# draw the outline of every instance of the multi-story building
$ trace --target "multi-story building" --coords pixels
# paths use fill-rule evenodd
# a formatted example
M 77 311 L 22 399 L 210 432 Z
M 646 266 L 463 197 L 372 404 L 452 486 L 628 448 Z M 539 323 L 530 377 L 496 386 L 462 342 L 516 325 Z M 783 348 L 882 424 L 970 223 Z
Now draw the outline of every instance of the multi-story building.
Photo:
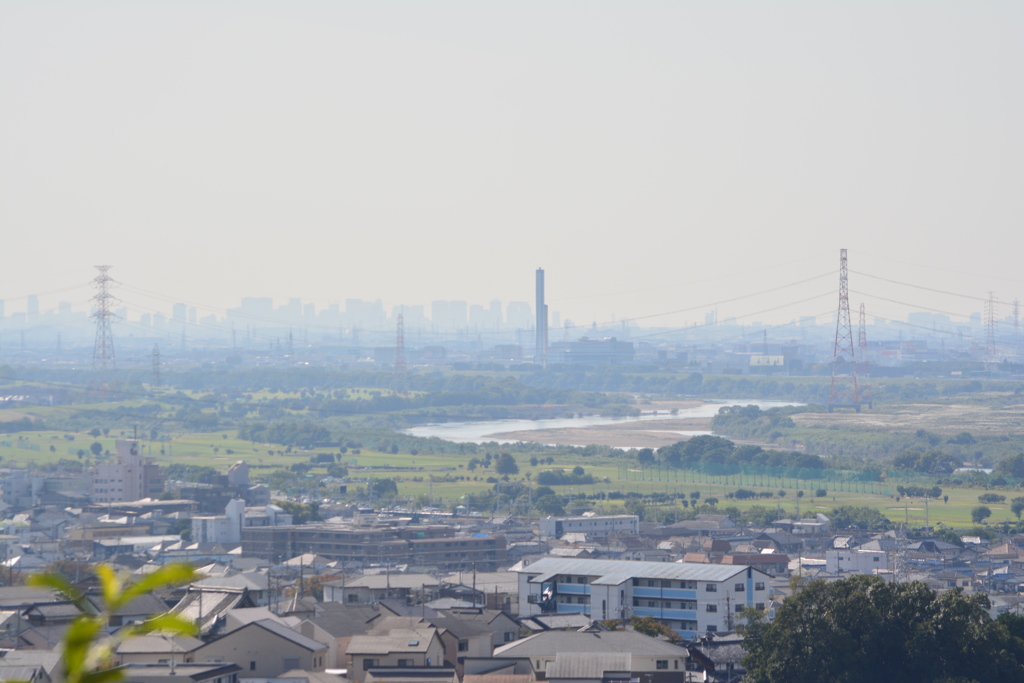
M 502 535 L 470 536 L 456 536 L 453 528 L 444 526 L 420 525 L 361 528 L 331 524 L 308 524 L 296 526 L 243 527 L 241 534 L 244 555 L 274 560 L 282 560 L 304 553 L 312 553 L 356 567 L 373 564 L 407 564 L 451 570 L 462 570 L 496 571 L 506 558 L 506 540 Z
M 117 461 L 112 463 L 100 463 L 93 468 L 92 475 L 91 497 L 94 503 L 127 502 L 159 497 L 164 491 L 163 469 L 151 459 L 143 457 L 139 450 L 139 442 L 134 440 L 116 440 Z
M 732 630 L 742 618 L 740 614 L 746 608 L 765 609 L 770 597 L 769 575 L 749 566 L 561 558 L 547 557 L 524 566 L 512 567 L 519 575 L 519 613 L 524 616 L 548 613 L 582 613 L 594 620 L 625 619 L 631 616 L 650 616 L 690 639 L 701 633 Z
M 292 525 L 293 516 L 276 505 L 270 505 L 248 509 L 243 500 L 235 499 L 229 502 L 225 508 L 224 515 L 212 516 L 192 516 L 192 540 L 199 543 L 240 544 L 242 529 L 246 527 L 267 527 Z
M 540 530 L 543 538 L 560 538 L 567 533 L 583 533 L 590 537 L 603 537 L 615 534 L 630 534 L 635 535 L 639 533 L 639 517 L 635 515 L 610 515 L 606 516 L 590 515 L 585 515 L 577 517 L 550 517 L 540 520 Z

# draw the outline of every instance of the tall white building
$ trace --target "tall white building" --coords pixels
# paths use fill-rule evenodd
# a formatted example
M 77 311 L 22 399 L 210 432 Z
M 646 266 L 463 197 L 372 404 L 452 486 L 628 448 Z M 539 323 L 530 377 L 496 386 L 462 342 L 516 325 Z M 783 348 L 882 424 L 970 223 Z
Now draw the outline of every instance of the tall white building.
M 192 521 L 192 541 L 202 544 L 206 543 L 229 544 L 236 545 L 241 543 L 241 532 L 245 515 L 245 501 L 238 499 L 233 499 L 225 506 L 225 514 L 221 516 L 193 516 Z
M 151 459 L 141 456 L 139 442 L 134 440 L 117 440 L 115 445 L 117 458 L 117 462 L 96 464 L 93 469 L 92 474 L 91 496 L 94 503 L 118 502 L 128 502 L 140 500 L 144 498 L 157 498 L 164 491 L 163 469 Z
M 550 613 L 582 613 L 594 620 L 627 619 L 632 616 L 650 616 L 690 639 L 707 632 L 730 631 L 743 620 L 741 613 L 746 608 L 765 609 L 771 595 L 770 575 L 748 566 L 582 559 L 547 557 L 523 566 L 515 566 L 510 570 L 519 573 L 519 612 L 520 616 Z

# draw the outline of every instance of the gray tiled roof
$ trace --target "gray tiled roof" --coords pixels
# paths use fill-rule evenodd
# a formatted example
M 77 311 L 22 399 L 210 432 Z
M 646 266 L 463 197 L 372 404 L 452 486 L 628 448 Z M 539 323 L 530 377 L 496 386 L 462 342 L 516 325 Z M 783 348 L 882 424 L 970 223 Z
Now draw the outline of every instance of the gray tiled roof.
M 630 672 L 632 668 L 632 655 L 628 652 L 589 653 L 569 652 L 562 652 L 557 655 L 555 661 L 547 666 L 545 673 L 548 679 L 562 678 L 585 679 L 603 679 L 606 672 Z M 685 652 L 681 651 L 675 656 L 685 656 Z
M 327 648 L 326 645 L 315 640 L 307 637 L 287 626 L 276 621 L 267 619 L 252 622 L 251 626 L 255 625 L 273 633 L 311 651 L 316 651 Z
M 567 652 L 600 654 L 613 653 L 630 653 L 635 656 L 663 655 L 668 656 L 686 656 L 686 650 L 673 644 L 632 631 L 583 632 L 575 631 L 544 631 L 496 648 L 493 656 L 502 658 L 515 657 L 549 656 Z

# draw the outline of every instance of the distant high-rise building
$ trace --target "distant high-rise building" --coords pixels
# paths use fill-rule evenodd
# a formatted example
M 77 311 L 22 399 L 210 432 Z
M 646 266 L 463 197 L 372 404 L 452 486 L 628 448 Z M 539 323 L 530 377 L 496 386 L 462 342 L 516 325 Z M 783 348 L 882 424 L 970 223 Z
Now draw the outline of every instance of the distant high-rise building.
M 370 302 L 357 299 L 346 299 L 343 321 L 346 325 L 366 328 L 382 325 L 386 322 L 386 315 L 381 300 Z
M 536 305 L 535 309 L 536 317 L 536 322 L 535 331 L 536 335 L 535 354 L 535 362 L 546 363 L 548 340 L 548 310 L 545 301 L 545 287 L 544 272 L 542 268 L 536 269 Z
M 27 298 L 27 313 L 30 319 L 39 315 L 39 301 L 37 295 L 29 295 Z
M 171 319 L 177 323 L 182 323 L 186 322 L 187 314 L 187 306 L 183 303 L 175 303 L 172 307 L 172 314 Z
M 431 320 L 436 328 L 446 330 L 452 330 L 466 327 L 468 318 L 468 304 L 464 301 L 450 301 L 438 300 L 431 303 Z
M 512 329 L 526 329 L 530 328 L 532 320 L 532 311 L 528 302 L 510 302 L 507 307 L 506 312 L 506 326 Z

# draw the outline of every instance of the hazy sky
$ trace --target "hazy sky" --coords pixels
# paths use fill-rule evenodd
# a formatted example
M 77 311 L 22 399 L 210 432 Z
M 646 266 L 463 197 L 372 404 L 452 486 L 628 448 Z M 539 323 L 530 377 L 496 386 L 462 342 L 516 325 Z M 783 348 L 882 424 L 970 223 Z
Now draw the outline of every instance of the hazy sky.
M 533 269 L 547 269 L 550 307 L 577 322 L 684 312 L 645 319 L 645 325 L 694 322 L 716 301 L 721 315 L 772 321 L 834 310 L 839 247 L 850 248 L 851 270 L 946 292 L 1011 301 L 1024 293 L 1022 218 L 1024 206 L 1024 2 L 907 2 L 476 2 L 226 2 L 51 2 L 4 0 L 0 5 L 0 292 L 10 312 L 24 309 L 25 295 L 40 292 L 44 310 L 64 298 L 84 307 L 93 264 L 113 263 L 120 296 L 138 311 L 170 308 L 169 300 L 185 300 L 215 313 L 247 296 L 299 297 L 323 305 L 349 298 L 382 299 L 386 307 L 434 300 L 533 300 Z M 903 319 L 911 304 L 959 314 L 981 310 L 981 302 L 851 274 L 852 304 L 866 301 L 870 313 Z

